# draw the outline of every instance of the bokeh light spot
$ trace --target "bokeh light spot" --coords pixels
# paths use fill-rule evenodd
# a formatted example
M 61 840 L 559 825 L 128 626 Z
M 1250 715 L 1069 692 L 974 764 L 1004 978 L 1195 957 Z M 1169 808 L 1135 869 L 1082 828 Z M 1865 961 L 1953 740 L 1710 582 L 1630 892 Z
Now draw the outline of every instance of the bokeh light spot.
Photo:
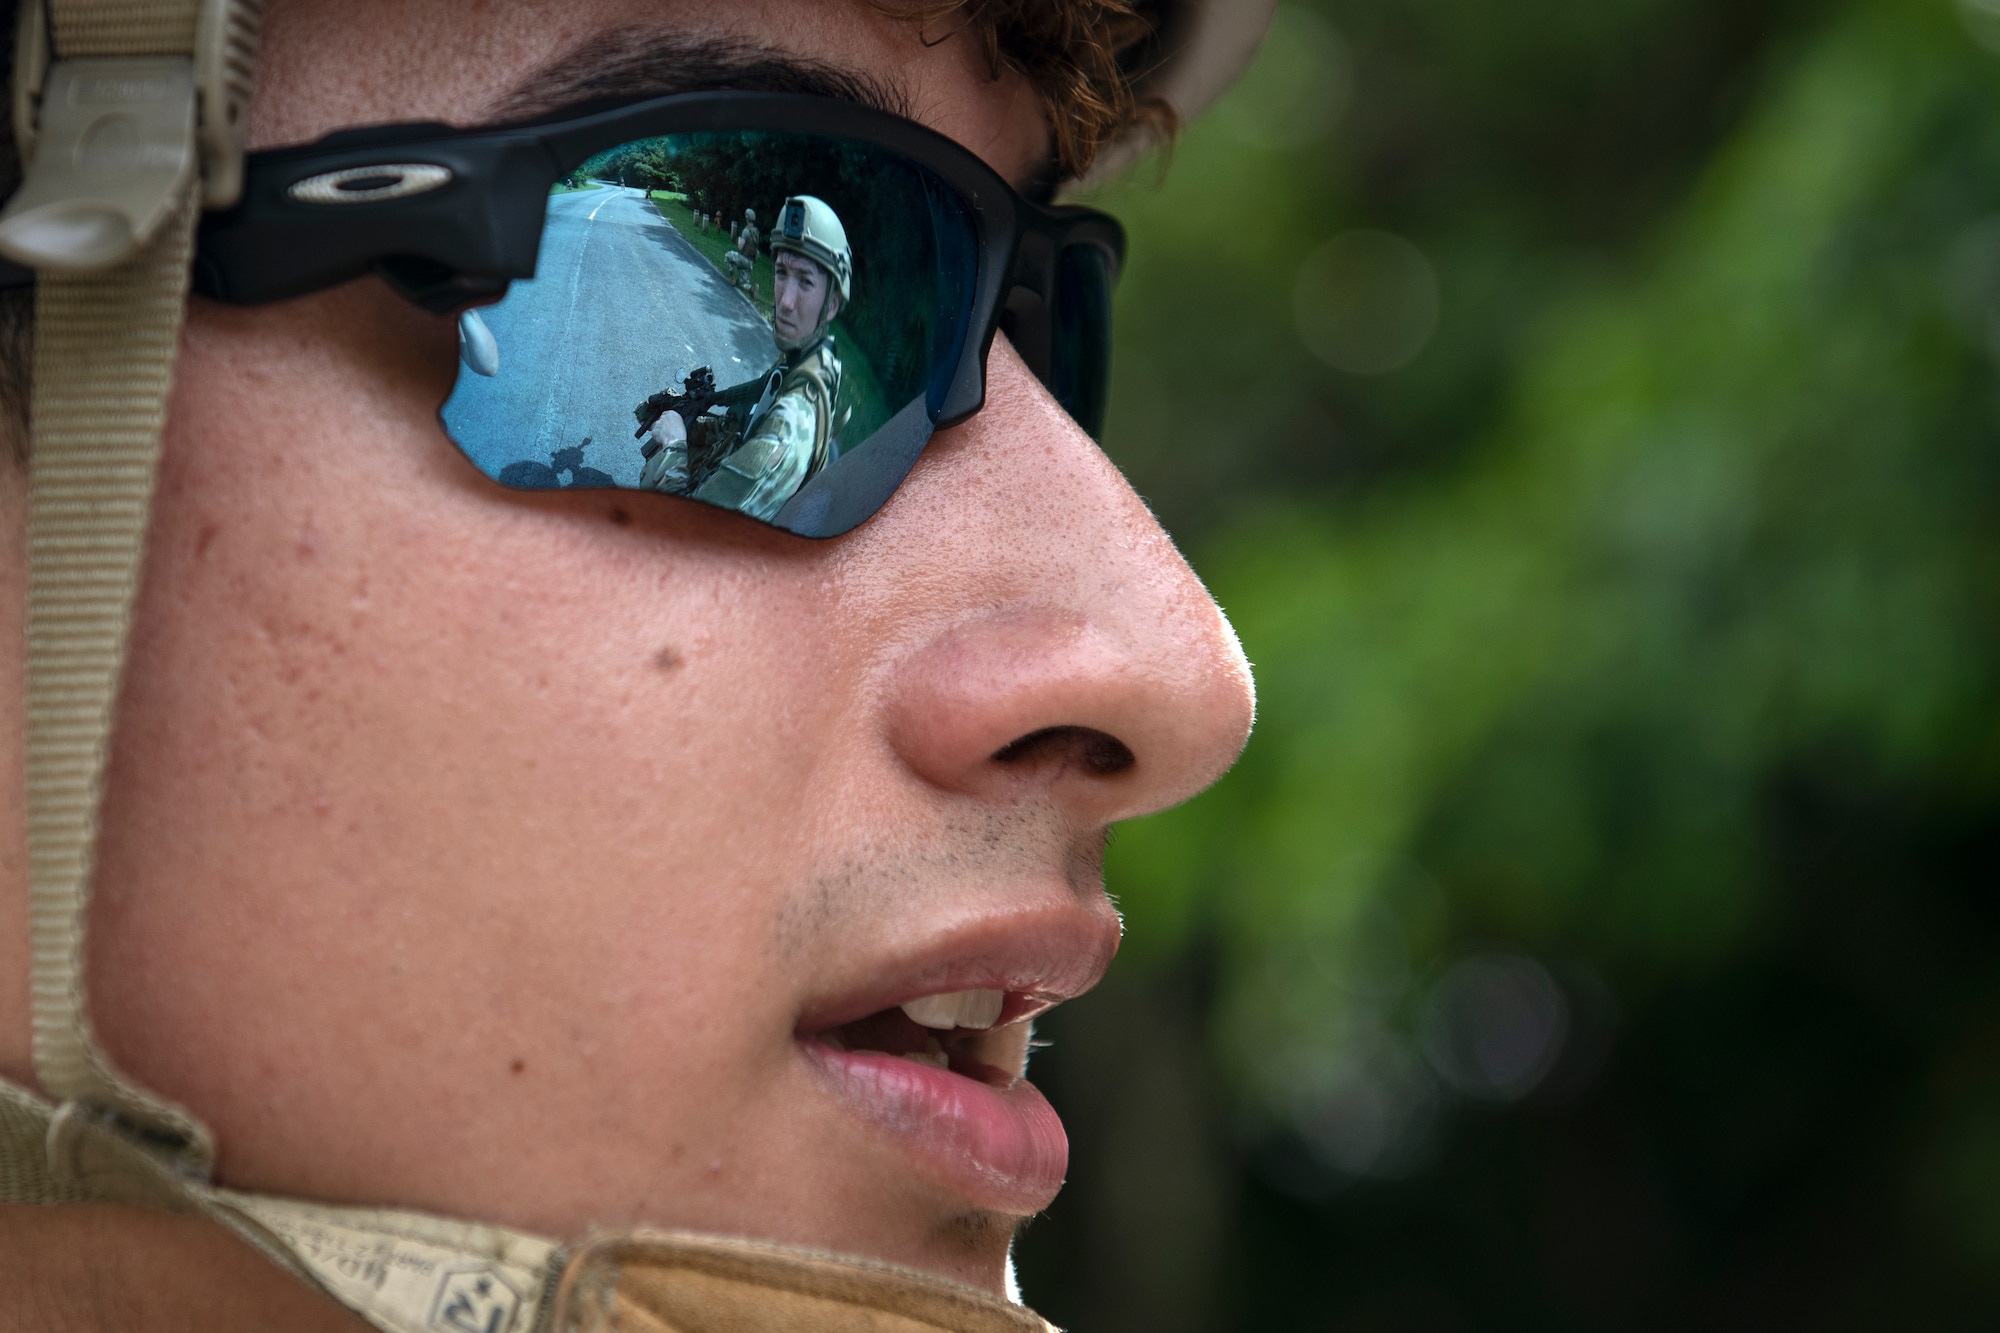
M 2000 360 L 2000 217 L 1989 217 L 1960 231 L 1946 255 L 1942 280 L 1945 305 L 1955 324 L 1971 343 L 1995 358 Z M 1995 0 L 1995 24 L 2000 26 L 2000 0 Z
M 1439 1077 L 1462 1095 L 1486 1100 L 1515 1101 L 1531 1092 L 1555 1064 L 1569 1028 L 1568 1004 L 1560 986 L 1539 962 L 1519 954 L 1481 954 L 1458 960 L 1441 976 L 1426 999 L 1419 1034 L 1424 1055 Z
M 1432 265 L 1415 245 L 1400 236 L 1378 230 L 1354 230 L 1337 235 L 1311 254 L 1301 266 L 1294 287 L 1294 308 L 1298 331 L 1307 348 L 1328 365 L 1353 374 L 1380 375 L 1402 368 L 1420 353 L 1437 325 L 1440 288 Z

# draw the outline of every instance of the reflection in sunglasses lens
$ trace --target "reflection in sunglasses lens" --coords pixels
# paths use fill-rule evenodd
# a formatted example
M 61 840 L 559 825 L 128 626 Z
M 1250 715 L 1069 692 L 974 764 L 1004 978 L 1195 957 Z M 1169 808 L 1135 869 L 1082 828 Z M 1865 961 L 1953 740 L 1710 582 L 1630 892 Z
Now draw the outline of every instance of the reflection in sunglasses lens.
M 901 157 L 863 143 L 793 133 L 686 133 L 620 144 L 592 158 L 552 189 L 534 279 L 515 282 L 502 301 L 460 322 L 464 372 L 441 413 L 448 433 L 482 472 L 514 489 L 611 487 L 689 496 L 809 535 L 834 535 L 867 517 L 887 499 L 922 449 L 959 346 L 975 247 L 968 218 L 954 193 Z

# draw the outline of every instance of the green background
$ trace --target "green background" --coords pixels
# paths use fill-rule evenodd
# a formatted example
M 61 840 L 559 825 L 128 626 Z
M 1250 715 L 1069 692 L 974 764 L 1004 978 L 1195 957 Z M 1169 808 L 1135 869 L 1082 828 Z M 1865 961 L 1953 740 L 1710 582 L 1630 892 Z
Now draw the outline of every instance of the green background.
M 1973 0 L 1349 0 L 1289 6 L 1246 82 L 1159 164 L 1098 195 L 1132 230 L 1107 443 L 1229 613 L 1258 672 L 1261 716 L 1238 769 L 1199 801 L 1119 830 L 1107 873 L 1129 921 L 1126 949 L 1103 988 L 1051 1017 L 1035 1071 L 1073 1132 L 1071 1187 L 1019 1246 L 1027 1298 L 1076 1330 L 1988 1329 L 2000 1315 L 2000 79 L 2000 11 Z

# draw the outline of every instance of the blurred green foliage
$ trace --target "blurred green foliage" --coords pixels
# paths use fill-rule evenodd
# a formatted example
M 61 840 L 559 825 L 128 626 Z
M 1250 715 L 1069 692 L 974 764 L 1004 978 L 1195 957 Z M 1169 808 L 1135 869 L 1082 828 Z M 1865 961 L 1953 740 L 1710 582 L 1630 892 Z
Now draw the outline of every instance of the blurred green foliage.
M 1156 505 L 1232 618 L 1257 669 L 1261 719 L 1238 769 L 1209 796 L 1120 831 L 1108 873 L 1130 925 L 1120 976 L 1053 1022 L 1047 1078 L 1077 1137 L 1073 1189 L 1023 1242 L 1024 1282 L 1050 1317 L 1084 1328 L 1576 1329 L 1990 1327 L 2000 1308 L 2000 609 L 2000 85 L 1977 3 L 1657 0 L 1352 0 L 1288 8 L 1250 79 L 1158 169 L 1103 193 L 1132 230 L 1108 447 Z M 1387 374 L 1343 373 L 1307 349 L 1330 301 L 1312 257 L 1357 229 L 1409 240 L 1434 270 L 1436 327 L 1413 360 Z M 1530 1078 L 1465 1074 L 1451 996 L 1528 994 L 1449 988 L 1468 958 L 1509 960 L 1559 987 L 1568 1015 Z M 1349 302 L 1360 337 L 1394 292 Z

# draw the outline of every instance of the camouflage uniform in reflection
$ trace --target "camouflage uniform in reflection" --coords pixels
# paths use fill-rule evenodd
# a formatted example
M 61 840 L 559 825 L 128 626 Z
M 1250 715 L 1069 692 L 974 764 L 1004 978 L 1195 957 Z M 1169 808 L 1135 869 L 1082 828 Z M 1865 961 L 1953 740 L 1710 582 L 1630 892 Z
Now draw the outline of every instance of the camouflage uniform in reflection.
M 829 334 L 807 348 L 787 354 L 767 377 L 762 395 L 740 418 L 736 408 L 720 419 L 705 415 L 690 427 L 687 439 L 666 443 L 647 460 L 641 475 L 642 486 L 673 494 L 685 494 L 768 521 L 773 518 L 801 485 L 827 465 L 840 421 L 834 412 L 841 385 L 841 367 Z M 712 468 L 701 465 L 703 454 L 711 456 L 719 449 L 727 450 Z
M 842 224 L 829 205 L 809 195 L 787 198 L 769 244 L 773 252 L 788 251 L 817 263 L 839 301 L 827 301 L 817 327 L 793 345 L 780 333 L 781 361 L 765 376 L 763 392 L 748 406 L 747 384 L 725 392 L 724 399 L 744 399 L 721 418 L 705 415 L 687 425 L 686 439 L 664 441 L 642 468 L 641 485 L 664 492 L 684 494 L 770 522 L 801 486 L 830 462 L 848 411 L 837 410 L 843 374 L 829 326 L 851 294 L 852 258 Z

